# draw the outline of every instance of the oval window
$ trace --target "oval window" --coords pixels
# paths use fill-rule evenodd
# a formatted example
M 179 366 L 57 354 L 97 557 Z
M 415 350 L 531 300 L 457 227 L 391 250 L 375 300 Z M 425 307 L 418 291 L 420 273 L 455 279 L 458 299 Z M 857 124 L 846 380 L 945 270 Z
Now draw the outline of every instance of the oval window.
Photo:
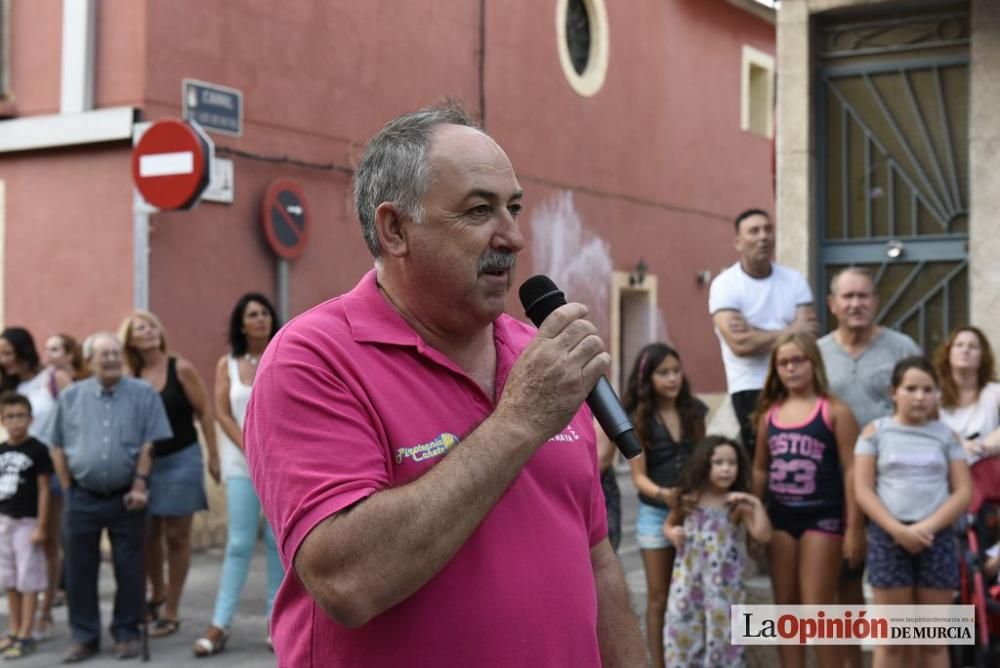
M 608 62 L 608 33 L 607 16 L 604 0 L 558 0 L 556 16 L 559 57 L 563 72 L 574 91 L 583 96 L 592 96 L 600 90 L 606 77 Z

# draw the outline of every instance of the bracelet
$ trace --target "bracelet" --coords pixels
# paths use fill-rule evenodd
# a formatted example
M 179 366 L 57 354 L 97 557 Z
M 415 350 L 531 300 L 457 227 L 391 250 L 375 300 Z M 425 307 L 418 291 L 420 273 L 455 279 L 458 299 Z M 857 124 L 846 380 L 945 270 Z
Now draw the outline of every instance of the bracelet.
M 148 486 L 149 480 L 149 474 L 142 474 L 137 472 L 134 474 L 134 478 L 141 480 L 144 484 Z

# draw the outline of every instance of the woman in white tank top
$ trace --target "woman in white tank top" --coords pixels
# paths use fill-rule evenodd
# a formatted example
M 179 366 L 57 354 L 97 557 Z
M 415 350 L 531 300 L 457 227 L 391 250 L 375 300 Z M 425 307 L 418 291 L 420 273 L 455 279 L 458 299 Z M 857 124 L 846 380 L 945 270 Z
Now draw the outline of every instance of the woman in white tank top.
M 229 341 L 232 352 L 219 359 L 216 369 L 215 396 L 216 418 L 223 432 L 220 451 L 221 467 L 227 495 L 227 542 L 212 622 L 201 638 L 194 643 L 193 650 L 196 656 L 204 657 L 224 651 L 229 635 L 229 627 L 236 610 L 255 546 L 260 517 L 260 504 L 251 483 L 243 448 L 242 429 L 257 365 L 267 344 L 279 328 L 274 308 L 266 297 L 257 293 L 247 293 L 239 299 L 230 317 Z M 275 594 L 284 574 L 278 555 L 273 533 L 265 520 L 264 533 L 267 561 L 267 615 L 269 619 Z

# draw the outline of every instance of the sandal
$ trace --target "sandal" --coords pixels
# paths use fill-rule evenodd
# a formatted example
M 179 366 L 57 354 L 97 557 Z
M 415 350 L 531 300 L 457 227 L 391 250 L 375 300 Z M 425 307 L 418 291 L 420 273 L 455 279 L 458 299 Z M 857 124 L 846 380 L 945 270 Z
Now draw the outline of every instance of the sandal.
M 147 601 L 147 621 L 152 622 L 157 622 L 160 618 L 160 610 L 166 602 L 166 598 L 158 600 L 151 600 Z
M 195 656 L 199 658 L 203 658 L 220 653 L 224 650 L 230 634 L 227 630 L 221 629 L 212 625 L 208 630 L 204 636 L 196 640 L 192 648 Z M 218 637 L 213 639 L 210 635 Z
M 18 637 L 14 641 L 7 649 L 3 651 L 2 655 L 4 659 L 16 659 L 21 658 L 30 654 L 35 650 L 35 642 L 30 638 L 22 638 Z
M 176 620 L 163 617 L 157 620 L 153 625 L 149 633 L 150 636 L 155 638 L 164 637 L 174 634 L 179 630 L 181 624 L 180 620 Z

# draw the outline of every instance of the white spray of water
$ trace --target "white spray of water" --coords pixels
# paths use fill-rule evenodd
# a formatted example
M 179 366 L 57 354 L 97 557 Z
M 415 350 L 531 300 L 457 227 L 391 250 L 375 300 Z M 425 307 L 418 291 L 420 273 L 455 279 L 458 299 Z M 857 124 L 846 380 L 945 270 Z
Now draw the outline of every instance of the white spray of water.
M 608 243 L 585 228 L 573 202 L 573 192 L 563 191 L 540 205 L 531 217 L 532 239 L 533 273 L 548 275 L 567 296 L 567 300 L 583 303 L 589 307 L 589 318 L 605 337 L 609 332 L 609 292 L 613 266 Z

